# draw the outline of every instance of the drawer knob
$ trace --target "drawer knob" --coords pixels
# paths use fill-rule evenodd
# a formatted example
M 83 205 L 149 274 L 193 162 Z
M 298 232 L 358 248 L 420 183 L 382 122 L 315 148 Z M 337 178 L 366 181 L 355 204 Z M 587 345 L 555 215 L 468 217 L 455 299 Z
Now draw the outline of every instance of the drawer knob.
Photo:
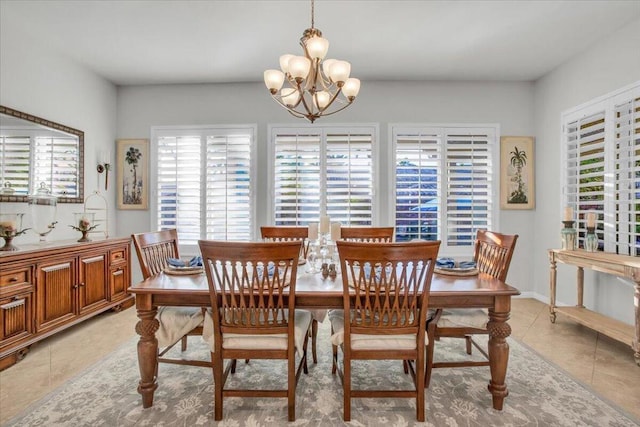
M 18 280 L 18 277 L 15 276 L 13 277 L 8 281 L 12 283 L 18 282 L 19 278 Z

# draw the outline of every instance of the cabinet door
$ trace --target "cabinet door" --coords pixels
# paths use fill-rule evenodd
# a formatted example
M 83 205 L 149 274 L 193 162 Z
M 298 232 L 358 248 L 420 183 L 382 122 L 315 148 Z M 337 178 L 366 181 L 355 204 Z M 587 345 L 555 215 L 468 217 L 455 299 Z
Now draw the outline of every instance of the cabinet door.
M 39 264 L 37 267 L 36 293 L 37 329 L 38 332 L 54 327 L 74 317 L 76 312 L 76 294 L 75 290 L 78 286 L 76 282 L 76 263 L 75 258 L 65 261 L 61 261 Z
M 117 267 L 112 267 L 110 273 L 110 281 L 111 301 L 115 301 L 123 298 L 127 295 L 126 291 L 129 286 L 129 279 L 128 270 L 126 265 L 122 265 Z
M 108 303 L 107 263 L 107 258 L 106 253 L 94 256 L 80 258 L 80 274 L 78 286 L 79 308 L 79 314 L 80 314 L 100 308 Z
M 32 292 L 27 293 L 8 298 L 0 299 L 0 348 L 30 336 L 33 332 L 32 321 Z

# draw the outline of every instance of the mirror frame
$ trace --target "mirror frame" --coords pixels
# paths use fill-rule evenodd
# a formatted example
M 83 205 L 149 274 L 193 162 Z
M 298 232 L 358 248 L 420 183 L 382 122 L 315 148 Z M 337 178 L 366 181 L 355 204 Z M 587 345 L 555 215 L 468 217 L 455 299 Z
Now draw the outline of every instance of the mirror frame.
M 78 197 L 58 197 L 58 203 L 84 203 L 84 132 L 73 128 L 26 113 L 15 110 L 11 108 L 0 105 L 0 114 L 3 114 L 31 122 L 43 126 L 77 136 L 79 145 L 79 169 L 78 192 Z M 0 194 L 0 202 L 28 202 L 28 195 L 4 195 Z

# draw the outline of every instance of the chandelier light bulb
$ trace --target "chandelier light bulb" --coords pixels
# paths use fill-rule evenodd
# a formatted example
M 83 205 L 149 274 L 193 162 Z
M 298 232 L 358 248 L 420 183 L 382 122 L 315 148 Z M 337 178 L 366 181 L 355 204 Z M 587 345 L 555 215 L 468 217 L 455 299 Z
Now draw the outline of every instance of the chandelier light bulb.
M 285 76 L 283 72 L 273 69 L 264 71 L 264 81 L 266 86 L 273 95 L 283 86 Z
M 326 56 L 328 49 L 329 45 L 329 41 L 324 38 L 315 36 L 307 40 L 306 45 L 308 55 L 312 59 L 318 59 L 322 60 Z
M 345 83 L 342 88 L 342 93 L 351 101 L 358 95 L 360 88 L 360 80 L 356 78 L 350 78 L 345 81 Z

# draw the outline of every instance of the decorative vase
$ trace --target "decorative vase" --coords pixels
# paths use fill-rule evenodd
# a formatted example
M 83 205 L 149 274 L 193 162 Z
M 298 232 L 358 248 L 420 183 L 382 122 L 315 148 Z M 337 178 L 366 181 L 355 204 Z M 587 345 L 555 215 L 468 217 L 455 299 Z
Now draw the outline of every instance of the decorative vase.
M 563 221 L 564 227 L 561 231 L 561 238 L 562 250 L 575 250 L 576 248 L 577 231 L 573 227 L 574 221 Z
M 97 226 L 94 225 L 95 213 L 87 212 L 81 212 L 79 213 L 75 213 L 75 219 L 76 225 L 71 227 L 78 231 L 82 232 L 82 237 L 77 242 L 88 242 L 92 240 L 88 236 L 89 232 Z
M 590 252 L 596 252 L 598 249 L 599 244 L 597 235 L 595 233 L 595 227 L 587 227 L 587 233 L 585 237 L 584 246 L 585 250 L 589 251 Z
M 4 246 L 0 248 L 0 251 L 14 251 L 19 248 L 12 244 L 12 240 L 17 236 L 25 233 L 28 229 L 22 229 L 22 223 L 23 213 L 4 213 L 0 215 L 0 235 L 5 241 Z

